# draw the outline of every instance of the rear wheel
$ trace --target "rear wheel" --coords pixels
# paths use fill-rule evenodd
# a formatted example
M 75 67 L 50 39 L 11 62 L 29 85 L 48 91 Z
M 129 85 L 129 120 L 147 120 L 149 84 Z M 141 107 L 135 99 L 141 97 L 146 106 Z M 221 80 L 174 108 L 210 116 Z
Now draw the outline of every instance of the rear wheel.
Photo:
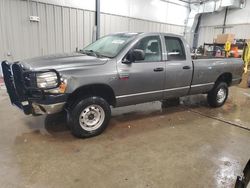
M 68 113 L 68 123 L 72 132 L 74 136 L 81 138 L 86 138 L 96 136 L 100 134 L 104 131 L 108 124 L 110 119 L 111 113 L 110 107 L 109 105 L 103 98 L 94 96 L 96 97 L 89 97 L 78 101 Z
M 219 107 L 223 105 L 226 101 L 228 96 L 228 86 L 225 82 L 221 82 L 216 84 L 215 84 L 214 88 L 208 93 L 207 98 L 208 104 L 212 107 Z

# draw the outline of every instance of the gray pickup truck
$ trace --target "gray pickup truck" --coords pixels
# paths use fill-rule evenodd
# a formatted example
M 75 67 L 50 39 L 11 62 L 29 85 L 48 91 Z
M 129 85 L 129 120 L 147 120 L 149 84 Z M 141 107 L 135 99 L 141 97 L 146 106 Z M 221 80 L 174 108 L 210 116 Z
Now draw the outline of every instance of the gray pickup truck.
M 84 138 L 98 135 L 104 131 L 108 124 L 111 116 L 111 110 L 110 106 L 118 107 L 153 101 L 166 101 L 179 98 L 183 96 L 197 94 L 207 94 L 208 103 L 212 107 L 221 107 L 225 102 L 228 95 L 228 87 L 240 83 L 243 70 L 243 61 L 240 59 L 219 58 L 215 59 L 206 59 L 204 58 L 193 60 L 190 54 L 190 48 L 183 38 L 176 35 L 161 33 L 118 33 L 103 37 L 77 53 L 46 56 L 30 59 L 12 63 L 6 61 L 2 62 L 2 67 L 4 79 L 11 102 L 23 110 L 25 114 L 31 114 L 35 115 L 56 113 L 66 109 L 68 124 L 73 134 L 78 137 Z

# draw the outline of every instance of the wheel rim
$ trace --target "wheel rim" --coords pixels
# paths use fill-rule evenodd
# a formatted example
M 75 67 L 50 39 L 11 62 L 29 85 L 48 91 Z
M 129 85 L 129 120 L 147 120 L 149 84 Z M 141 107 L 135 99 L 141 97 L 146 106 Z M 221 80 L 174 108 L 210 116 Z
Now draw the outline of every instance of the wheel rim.
M 220 88 L 217 94 L 217 102 L 219 103 L 223 103 L 226 98 L 226 89 L 224 88 Z
M 97 129 L 103 124 L 105 117 L 105 113 L 102 107 L 98 105 L 91 105 L 87 107 L 81 112 L 79 119 L 80 126 L 85 130 L 88 131 L 93 131 Z

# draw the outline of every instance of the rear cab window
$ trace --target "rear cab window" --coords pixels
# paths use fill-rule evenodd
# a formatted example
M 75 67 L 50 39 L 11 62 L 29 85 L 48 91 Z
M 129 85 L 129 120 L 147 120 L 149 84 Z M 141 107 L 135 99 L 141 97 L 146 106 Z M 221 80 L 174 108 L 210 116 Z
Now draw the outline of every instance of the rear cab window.
M 176 37 L 172 37 L 166 36 L 164 37 L 165 43 L 167 54 L 168 61 L 177 61 L 186 60 L 186 56 L 184 47 L 183 43 L 180 38 Z

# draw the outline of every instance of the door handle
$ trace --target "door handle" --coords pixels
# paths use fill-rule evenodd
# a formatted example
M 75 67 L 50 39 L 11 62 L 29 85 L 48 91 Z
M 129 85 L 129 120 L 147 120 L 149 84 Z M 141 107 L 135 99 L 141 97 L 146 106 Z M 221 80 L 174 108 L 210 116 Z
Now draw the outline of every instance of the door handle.
M 164 68 L 162 67 L 157 67 L 159 68 L 156 68 L 155 67 L 154 72 L 159 72 L 164 70 Z
M 191 69 L 191 67 L 189 66 L 184 66 L 183 69 Z

